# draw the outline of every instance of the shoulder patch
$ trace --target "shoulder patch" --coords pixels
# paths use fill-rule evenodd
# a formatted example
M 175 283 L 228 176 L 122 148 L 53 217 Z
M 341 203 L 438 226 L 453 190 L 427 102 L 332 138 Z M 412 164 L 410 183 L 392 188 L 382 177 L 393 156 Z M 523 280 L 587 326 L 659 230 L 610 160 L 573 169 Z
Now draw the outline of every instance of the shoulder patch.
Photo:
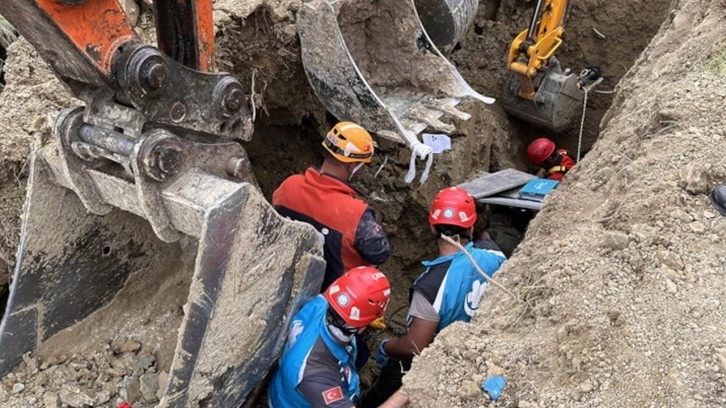
M 322 395 L 326 404 L 330 404 L 343 399 L 343 395 L 340 385 L 322 392 Z

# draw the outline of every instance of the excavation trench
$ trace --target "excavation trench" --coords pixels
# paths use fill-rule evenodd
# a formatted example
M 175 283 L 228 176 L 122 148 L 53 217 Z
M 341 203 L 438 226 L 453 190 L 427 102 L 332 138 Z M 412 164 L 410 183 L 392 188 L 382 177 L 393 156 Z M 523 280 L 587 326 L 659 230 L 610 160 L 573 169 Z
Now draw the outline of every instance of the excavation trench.
M 293 21 L 298 2 L 217 2 L 219 66 L 236 74 L 254 96 L 258 113 L 253 140 L 245 145 L 263 193 L 267 199 L 284 178 L 321 162 L 320 134 L 332 124 L 326 120 L 325 109 L 316 101 L 302 69 Z M 528 170 L 522 151 L 528 142 L 542 134 L 540 130 L 508 118 L 497 105 L 487 108 L 464 106 L 473 116 L 469 121 L 458 123 L 452 150 L 436 157 L 433 171 L 426 185 L 407 185 L 402 181 L 409 164 L 409 151 L 394 143 L 383 140 L 372 164 L 356 182 L 376 210 L 391 240 L 394 251 L 390 260 L 382 267 L 392 281 L 394 297 L 390 305 L 392 328 L 397 327 L 406 311 L 408 287 L 421 270 L 420 261 L 435 256 L 435 243 L 428 230 L 426 210 L 438 189 L 465 181 L 479 172 L 513 167 Z M 71 332 L 63 333 L 36 354 L 39 371 L 32 373 L 26 361 L 5 383 L 30 380 L 44 371 L 47 375 L 73 365 L 89 366 L 73 380 L 52 378 L 43 390 L 59 389 L 70 384 L 85 383 L 84 390 L 95 397 L 99 406 L 111 406 L 114 398 L 127 395 L 132 386 L 109 386 L 125 381 L 138 381 L 146 373 L 160 382 L 167 370 L 189 285 L 185 278 L 164 273 L 175 266 L 169 265 L 154 271 L 137 271 L 126 284 L 124 299 Z M 2 188 L 0 216 L 4 230 L 0 246 L 4 254 L 14 254 L 18 235 L 30 135 L 39 134 L 37 118 L 73 102 L 27 44 L 21 42 L 11 47 L 6 78 L 8 85 L 0 97 L 0 121 L 4 135 L 0 140 Z M 590 0 L 573 4 L 568 23 L 565 42 L 559 60 L 575 69 L 591 66 L 601 66 L 606 78 L 600 89 L 610 91 L 630 67 L 663 21 L 665 10 L 657 0 L 635 3 L 624 1 L 605 3 Z M 513 36 L 527 25 L 532 5 L 512 0 L 502 0 L 495 11 L 490 7 L 497 2 L 481 3 L 477 18 L 450 57 L 467 81 L 480 93 L 496 97 L 501 94 L 504 74 L 504 55 Z M 581 150 L 587 152 L 597 140 L 599 123 L 611 101 L 610 94 L 591 94 L 582 137 Z M 365 71 L 405 69 L 405 62 L 385 60 L 385 52 L 368 59 L 357 55 Z M 552 136 L 558 144 L 576 150 L 580 136 L 579 129 Z M 367 33 L 356 33 L 352 23 L 344 33 L 352 41 L 378 41 Z M 125 368 L 98 377 L 99 359 Z M 136 408 L 155 405 L 155 393 L 138 396 Z M 343 20 L 360 18 L 364 10 L 348 10 Z M 390 70 L 386 87 L 395 83 L 395 72 Z M 478 233 L 486 222 L 483 216 L 477 225 Z M 109 393 L 109 399 L 100 404 L 104 390 Z M 154 363 L 137 363 L 140 357 Z M 606 36 L 605 40 L 595 33 L 593 28 Z M 181 255 L 179 262 L 190 261 Z M 390 332 L 373 336 L 391 336 Z

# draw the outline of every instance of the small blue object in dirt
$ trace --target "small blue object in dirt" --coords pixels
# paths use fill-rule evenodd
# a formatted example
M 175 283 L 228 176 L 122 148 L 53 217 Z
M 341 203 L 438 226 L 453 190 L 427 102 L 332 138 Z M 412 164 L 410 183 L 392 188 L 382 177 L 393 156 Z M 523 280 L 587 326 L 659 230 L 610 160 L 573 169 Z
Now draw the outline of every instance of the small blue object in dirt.
M 500 396 L 502 390 L 506 384 L 506 381 L 504 377 L 497 375 L 495 376 L 491 376 L 486 379 L 481 386 L 482 390 L 488 393 L 491 399 L 495 402 Z

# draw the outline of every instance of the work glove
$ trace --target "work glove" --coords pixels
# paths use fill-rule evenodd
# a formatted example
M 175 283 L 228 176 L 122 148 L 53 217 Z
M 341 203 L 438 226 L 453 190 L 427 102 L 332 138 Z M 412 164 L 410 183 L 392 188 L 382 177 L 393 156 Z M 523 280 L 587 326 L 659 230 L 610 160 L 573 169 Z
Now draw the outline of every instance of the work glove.
M 377 350 L 375 357 L 376 362 L 380 367 L 384 367 L 388 364 L 389 358 L 389 357 L 384 348 L 386 343 L 387 343 L 391 340 L 389 339 L 384 339 L 380 344 Z
M 385 330 L 386 328 L 384 317 L 379 317 L 369 324 L 368 327 L 369 329 L 378 330 Z

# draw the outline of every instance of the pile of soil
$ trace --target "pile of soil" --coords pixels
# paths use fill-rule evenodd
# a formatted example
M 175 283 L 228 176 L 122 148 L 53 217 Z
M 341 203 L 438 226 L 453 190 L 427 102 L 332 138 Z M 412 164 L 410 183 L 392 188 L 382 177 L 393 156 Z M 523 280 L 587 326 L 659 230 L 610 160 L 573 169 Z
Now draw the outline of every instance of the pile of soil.
M 726 403 L 726 298 L 726 219 L 711 206 L 707 194 L 715 185 L 726 182 L 726 164 L 723 160 L 726 98 L 724 5 L 703 1 L 674 2 L 663 26 L 617 87 L 612 107 L 601 124 L 602 133 L 590 152 L 546 201 L 543 211 L 533 221 L 520 248 L 497 275 L 498 281 L 518 296 L 515 300 L 493 286 L 486 294 L 474 324 L 453 326 L 438 336 L 435 343 L 418 357 L 403 385 L 416 407 L 484 406 L 487 401 L 479 387 L 487 376 L 502 375 L 509 381 L 495 407 L 723 407 Z
M 726 223 L 709 205 L 705 192 L 726 179 L 722 156 L 726 128 L 719 112 L 726 106 L 724 3 L 701 0 L 674 2 L 668 10 L 655 0 L 637 2 L 585 0 L 573 3 L 559 60 L 575 70 L 590 66 L 600 66 L 606 79 L 597 90 L 617 92 L 590 94 L 580 149 L 587 154 L 531 224 L 523 243 L 498 274 L 502 283 L 519 296 L 513 299 L 494 287 L 487 292 L 474 325 L 457 324 L 441 333 L 434 344 L 418 357 L 403 386 L 416 407 L 476 407 L 490 404 L 479 386 L 486 375 L 503 374 L 509 382 L 496 406 L 527 407 L 564 406 L 726 406 L 726 329 L 724 287 Z M 320 133 L 332 124 L 305 79 L 294 22 L 300 0 L 216 0 L 218 66 L 238 76 L 256 107 L 254 139 L 245 144 L 262 191 L 267 197 L 284 178 L 320 161 Z M 469 121 L 458 123 L 452 150 L 437 156 L 432 174 L 424 185 L 403 183 L 410 152 L 384 140 L 371 168 L 357 182 L 377 211 L 393 245 L 394 255 L 382 268 L 393 282 L 392 323 L 403 318 L 408 286 L 421 270 L 419 261 L 435 254 L 425 217 L 431 199 L 440 188 L 459 183 L 481 172 L 513 167 L 525 169 L 524 146 L 543 131 L 507 117 L 497 104 L 487 108 L 471 104 L 462 108 L 474 116 Z M 111 406 L 119 399 L 135 400 L 135 408 L 155 405 L 164 374 L 157 366 L 172 346 L 147 343 L 129 327 L 122 334 L 69 356 L 62 348 L 26 358 L 23 364 L 0 382 L 0 400 L 7 407 L 66 406 Z M 9 49 L 5 90 L 0 96 L 0 222 L 0 267 L 14 262 L 30 143 L 48 113 L 75 103 L 28 44 L 20 40 Z M 506 72 L 504 57 L 513 38 L 529 24 L 533 4 L 519 0 L 482 1 L 475 22 L 450 58 L 479 93 L 500 97 Z M 578 148 L 579 127 L 551 138 L 574 151 Z M 176 321 L 178 311 L 164 308 L 160 322 Z

